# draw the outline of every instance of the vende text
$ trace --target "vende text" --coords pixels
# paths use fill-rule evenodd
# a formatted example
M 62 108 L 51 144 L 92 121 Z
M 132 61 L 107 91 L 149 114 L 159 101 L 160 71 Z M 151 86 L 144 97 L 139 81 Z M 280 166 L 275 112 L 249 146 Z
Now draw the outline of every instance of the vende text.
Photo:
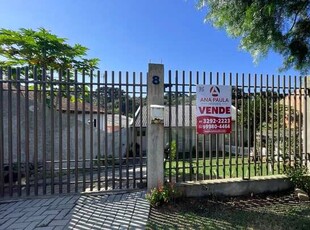
M 199 107 L 200 114 L 230 114 L 231 108 L 232 107 L 217 107 L 209 106 L 205 106 L 203 107 Z

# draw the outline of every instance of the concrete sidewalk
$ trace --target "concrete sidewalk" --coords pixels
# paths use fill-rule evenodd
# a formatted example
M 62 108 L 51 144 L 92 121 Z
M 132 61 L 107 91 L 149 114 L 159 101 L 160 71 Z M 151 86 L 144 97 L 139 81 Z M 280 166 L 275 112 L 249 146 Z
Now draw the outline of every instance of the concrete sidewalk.
M 150 208 L 149 204 L 145 198 L 146 191 L 136 191 L 138 192 L 96 195 L 67 195 L 44 198 L 39 198 L 27 199 L 16 201 L 6 202 L 0 201 L 0 229 L 44 229 L 48 230 L 65 229 L 145 229 L 149 214 Z

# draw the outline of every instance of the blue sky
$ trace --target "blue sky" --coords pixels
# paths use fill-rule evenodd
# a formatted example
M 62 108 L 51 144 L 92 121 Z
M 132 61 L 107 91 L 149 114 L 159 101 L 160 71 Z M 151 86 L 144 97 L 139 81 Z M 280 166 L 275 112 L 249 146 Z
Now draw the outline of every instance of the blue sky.
M 61 37 L 67 38 L 70 44 L 79 43 L 89 48 L 88 56 L 100 58 L 100 70 L 131 71 L 140 71 L 145 72 L 150 61 L 154 63 L 163 63 L 166 70 L 204 71 L 241 73 L 278 74 L 278 68 L 283 60 L 279 55 L 272 53 L 257 65 L 253 63 L 252 57 L 246 52 L 238 49 L 239 40 L 228 37 L 224 31 L 219 30 L 204 22 L 205 11 L 198 11 L 193 0 L 55 0 L 0 0 L 0 27 L 9 29 L 30 28 L 34 29 L 42 27 Z M 294 75 L 299 73 L 292 70 L 280 74 L 289 74 Z

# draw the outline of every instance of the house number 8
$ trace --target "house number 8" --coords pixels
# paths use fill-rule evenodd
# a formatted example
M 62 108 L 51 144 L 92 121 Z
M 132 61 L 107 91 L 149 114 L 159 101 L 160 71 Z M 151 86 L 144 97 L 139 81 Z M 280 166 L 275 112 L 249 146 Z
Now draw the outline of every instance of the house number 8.
M 159 76 L 153 76 L 152 83 L 156 85 L 160 83 L 160 79 Z

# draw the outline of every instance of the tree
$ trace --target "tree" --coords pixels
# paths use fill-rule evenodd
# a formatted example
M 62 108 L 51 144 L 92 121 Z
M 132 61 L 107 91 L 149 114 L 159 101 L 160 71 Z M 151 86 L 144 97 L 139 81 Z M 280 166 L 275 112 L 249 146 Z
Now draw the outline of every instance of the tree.
M 42 69 L 45 69 L 45 74 L 46 80 L 50 80 L 51 73 L 51 69 L 58 71 L 57 75 L 59 78 L 60 82 L 68 83 L 69 82 L 73 83 L 75 80 L 73 76 L 73 71 L 69 72 L 69 79 L 67 75 L 67 69 L 75 69 L 79 72 L 85 71 L 87 73 L 97 68 L 99 60 L 98 58 L 88 59 L 85 57 L 88 49 L 80 44 L 76 44 L 72 46 L 67 43 L 67 39 L 59 37 L 44 28 L 39 28 L 37 31 L 23 28 L 16 31 L 1 28 L 0 31 L 0 67 L 6 68 L 7 67 L 29 67 L 29 72 L 25 68 L 21 68 L 21 75 L 23 75 L 27 72 L 29 78 L 33 78 L 36 76 L 40 81 L 44 75 Z M 61 97 L 68 96 L 72 97 L 73 100 L 75 95 L 67 95 L 67 84 L 62 84 L 58 86 L 61 90 L 54 92 L 55 96 Z M 78 100 L 83 97 L 82 92 L 84 87 L 84 97 L 89 98 L 89 91 L 88 86 L 78 86 Z M 48 81 L 46 85 L 47 93 L 47 101 L 49 101 L 50 95 L 50 85 Z M 39 82 L 37 85 L 39 92 L 38 98 L 41 100 L 41 91 L 43 84 Z M 16 76 L 16 68 L 11 68 L 11 75 L 14 79 Z M 74 92 L 74 86 L 70 86 L 70 92 Z M 27 87 L 31 90 L 35 87 L 33 85 Z M 32 67 L 37 68 L 35 72 Z
M 139 98 L 141 97 L 132 97 L 131 94 L 120 88 L 118 87 L 102 86 L 98 88 L 93 93 L 93 101 L 98 104 L 102 107 L 105 107 L 105 111 L 109 113 L 119 113 L 123 115 L 134 116 L 135 112 L 136 112 L 140 105 L 141 99 L 144 107 L 146 104 L 146 99 L 145 97 Z M 99 101 L 98 102 L 98 97 L 99 97 Z
M 76 44 L 72 46 L 67 43 L 67 39 L 58 37 L 47 30 L 43 28 L 39 28 L 37 31 L 23 28 L 17 31 L 10 30 L 1 28 L 0 31 L 0 67 L 4 67 L 36 66 L 41 68 L 62 69 L 69 69 L 75 68 L 75 69 L 88 71 L 96 68 L 99 61 L 97 58 L 89 59 L 85 58 L 88 49 L 80 44 Z
M 212 0 L 198 0 L 198 8 L 207 8 L 207 14 L 205 20 L 210 22 L 216 27 L 225 29 L 228 34 L 235 38 L 241 38 L 240 47 L 250 52 L 256 62 L 261 58 L 266 56 L 271 49 L 284 57 L 283 65 L 280 70 L 285 70 L 293 67 L 303 73 L 309 72 L 310 68 L 310 0 L 270 0 L 266 1 L 258 0 L 236 0 L 226 1 L 222 0 L 218 1 Z

